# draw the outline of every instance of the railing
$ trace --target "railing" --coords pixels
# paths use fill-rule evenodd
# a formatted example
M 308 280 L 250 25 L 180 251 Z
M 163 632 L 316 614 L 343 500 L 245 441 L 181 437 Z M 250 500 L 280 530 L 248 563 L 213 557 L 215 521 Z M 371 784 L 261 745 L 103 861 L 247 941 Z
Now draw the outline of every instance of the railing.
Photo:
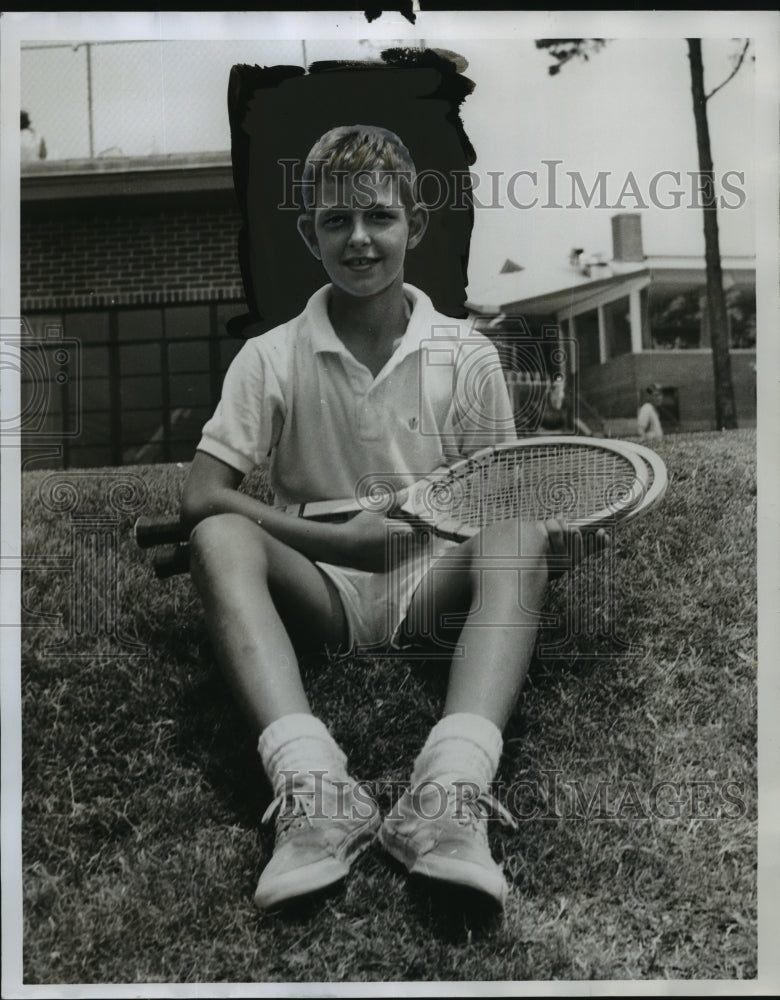
M 47 161 L 225 151 L 231 147 L 226 100 L 229 74 L 232 64 L 287 65 L 309 66 L 314 62 L 339 59 L 379 60 L 382 49 L 411 43 L 390 41 L 383 42 L 338 39 L 330 40 L 212 41 L 127 41 L 23 44 L 21 54 L 21 107 L 29 114 L 34 132 L 46 141 Z

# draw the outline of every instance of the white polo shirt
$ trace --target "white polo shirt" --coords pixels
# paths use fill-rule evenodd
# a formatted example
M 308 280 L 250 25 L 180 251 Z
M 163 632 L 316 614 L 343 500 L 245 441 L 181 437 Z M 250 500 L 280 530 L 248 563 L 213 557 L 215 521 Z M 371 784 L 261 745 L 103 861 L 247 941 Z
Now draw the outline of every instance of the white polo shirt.
M 198 448 L 246 474 L 267 457 L 276 505 L 350 497 L 367 476 L 398 488 L 409 485 L 438 466 L 469 454 L 480 447 L 516 438 L 512 411 L 497 352 L 489 340 L 465 323 L 438 313 L 427 295 L 407 283 L 403 291 L 412 308 L 407 328 L 390 359 L 376 377 L 350 353 L 335 333 L 328 316 L 329 284 L 315 293 L 300 316 L 246 343 L 233 361 L 225 377 L 221 401 L 204 427 Z

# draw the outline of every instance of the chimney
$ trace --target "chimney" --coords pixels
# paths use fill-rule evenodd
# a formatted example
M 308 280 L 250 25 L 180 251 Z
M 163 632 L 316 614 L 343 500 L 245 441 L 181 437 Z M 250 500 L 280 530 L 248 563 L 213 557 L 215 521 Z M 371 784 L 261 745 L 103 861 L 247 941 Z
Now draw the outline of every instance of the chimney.
M 612 226 L 613 258 L 614 262 L 640 262 L 645 259 L 642 246 L 641 217 L 638 213 L 620 213 L 612 217 L 611 222 Z

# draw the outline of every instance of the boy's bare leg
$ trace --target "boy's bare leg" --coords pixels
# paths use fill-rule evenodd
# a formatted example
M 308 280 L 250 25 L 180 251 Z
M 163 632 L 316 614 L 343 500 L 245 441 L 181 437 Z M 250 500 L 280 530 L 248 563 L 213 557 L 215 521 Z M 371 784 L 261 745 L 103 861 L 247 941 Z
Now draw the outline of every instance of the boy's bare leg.
M 306 557 L 268 535 L 262 528 L 239 514 L 220 514 L 201 521 L 191 534 L 191 575 L 202 600 L 210 636 L 218 661 L 241 707 L 258 733 L 283 715 L 311 712 L 300 676 L 297 653 L 315 651 L 325 645 L 335 648 L 346 639 L 346 624 L 342 605 L 331 581 Z M 305 636 L 305 644 L 299 638 L 297 652 L 289 635 Z
M 201 521 L 190 536 L 192 577 L 200 593 L 216 654 L 236 696 L 259 736 L 258 751 L 276 796 L 265 818 L 277 817 L 274 855 L 261 874 L 254 901 L 261 908 L 275 907 L 336 883 L 347 875 L 353 861 L 372 841 L 381 822 L 377 805 L 365 795 L 357 802 L 345 755 L 324 724 L 313 716 L 301 681 L 296 652 L 312 651 L 325 645 L 336 646 L 346 639 L 346 621 L 341 602 L 331 582 L 306 557 L 278 541 L 241 514 L 219 514 Z M 290 634 L 306 638 L 295 650 Z
M 465 712 L 481 715 L 503 729 L 518 699 L 534 649 L 539 615 L 545 594 L 548 574 L 546 565 L 547 535 L 542 525 L 528 523 L 504 522 L 492 526 L 448 554 L 422 583 L 413 599 L 409 614 L 410 620 L 420 620 L 422 602 L 428 602 L 428 619 L 435 622 L 435 635 L 450 643 L 457 643 L 458 654 L 453 657 L 443 715 Z
M 384 822 L 379 838 L 390 853 L 415 874 L 477 890 L 502 905 L 509 891 L 504 875 L 491 856 L 487 839 L 486 809 L 513 825 L 512 818 L 488 792 L 496 773 L 503 744 L 501 733 L 516 703 L 533 653 L 539 616 L 547 582 L 548 534 L 543 525 L 507 522 L 490 527 L 443 558 L 426 577 L 411 603 L 409 621 L 433 620 L 436 637 L 459 647 L 452 661 L 443 718 L 433 728 L 415 762 L 410 787 Z
M 444 713 L 470 712 L 487 717 L 502 731 L 515 707 L 534 651 L 538 621 L 547 585 L 547 569 L 546 565 L 547 537 L 543 527 L 535 524 L 505 522 L 475 538 L 469 573 L 470 603 L 468 616 L 458 641 L 463 656 L 453 657 Z M 507 559 L 518 558 L 514 568 L 507 567 Z

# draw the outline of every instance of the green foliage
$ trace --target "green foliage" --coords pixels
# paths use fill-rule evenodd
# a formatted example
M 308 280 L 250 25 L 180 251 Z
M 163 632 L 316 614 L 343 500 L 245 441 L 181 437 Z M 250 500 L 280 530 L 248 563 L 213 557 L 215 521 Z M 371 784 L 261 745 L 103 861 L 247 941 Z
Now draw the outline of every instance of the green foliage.
M 44 510 L 38 499 L 43 473 L 26 474 L 24 548 L 34 567 L 24 574 L 23 731 L 24 970 L 26 984 L 144 982 L 292 982 L 603 979 L 724 979 L 756 976 L 756 729 L 755 434 L 742 431 L 666 438 L 658 448 L 672 473 L 668 495 L 661 509 L 620 531 L 614 551 L 614 601 L 603 598 L 604 556 L 551 587 L 548 611 L 559 620 L 543 632 L 525 691 L 507 729 L 499 794 L 521 820 L 518 833 L 492 823 L 491 842 L 514 887 L 503 920 L 463 911 L 419 887 L 373 846 L 342 889 L 286 916 L 257 913 L 250 899 L 272 841 L 258 821 L 271 796 L 249 737 L 215 669 L 196 596 L 187 577 L 158 583 L 129 535 L 134 513 L 120 522 L 118 617 L 122 635 L 147 646 L 143 655 L 121 658 L 86 634 L 67 656 L 46 649 L 68 633 L 70 583 L 42 559 L 70 553 L 70 519 Z M 447 671 L 435 662 L 354 658 L 305 664 L 305 680 L 315 708 L 348 752 L 353 773 L 376 783 L 381 805 L 388 807 L 441 707 Z M 174 510 L 186 469 L 154 466 L 134 470 L 150 487 L 148 514 Z M 106 489 L 124 470 L 105 470 L 82 485 L 82 509 L 104 513 Z M 592 632 L 570 642 L 561 617 L 588 594 Z M 660 798 L 680 808 L 666 819 L 647 808 L 653 791 L 662 781 L 679 783 Z M 543 646 L 562 643 L 555 655 L 541 655 Z M 60 626 L 41 618 L 44 613 L 61 615 Z
M 557 75 L 565 64 L 575 57 L 587 62 L 590 56 L 598 52 L 607 42 L 603 39 L 540 39 L 535 41 L 536 48 L 546 50 L 557 62 L 548 67 L 548 74 Z

